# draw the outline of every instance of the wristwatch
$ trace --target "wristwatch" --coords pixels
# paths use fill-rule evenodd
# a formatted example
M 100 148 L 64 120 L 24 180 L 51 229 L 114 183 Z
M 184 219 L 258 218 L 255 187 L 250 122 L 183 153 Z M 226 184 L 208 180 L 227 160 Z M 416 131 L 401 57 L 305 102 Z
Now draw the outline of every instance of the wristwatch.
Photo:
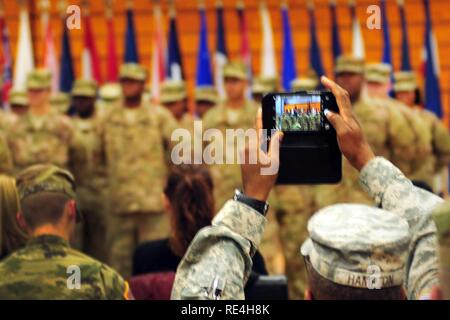
M 247 196 L 241 191 L 237 189 L 236 188 L 234 196 L 234 200 L 242 203 L 250 207 L 258 212 L 264 216 L 266 216 L 269 206 L 268 202 L 261 201 Z

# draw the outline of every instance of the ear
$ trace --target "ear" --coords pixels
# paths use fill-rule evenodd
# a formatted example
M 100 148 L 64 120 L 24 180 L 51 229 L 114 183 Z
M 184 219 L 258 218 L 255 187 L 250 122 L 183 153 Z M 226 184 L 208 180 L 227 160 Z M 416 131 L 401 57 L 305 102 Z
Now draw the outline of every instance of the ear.
M 306 288 L 304 294 L 304 300 L 308 300 L 310 301 L 314 300 L 314 298 L 310 289 L 308 288 Z
M 20 211 L 16 213 L 16 220 L 18 224 L 22 230 L 28 230 L 27 225 L 22 212 Z

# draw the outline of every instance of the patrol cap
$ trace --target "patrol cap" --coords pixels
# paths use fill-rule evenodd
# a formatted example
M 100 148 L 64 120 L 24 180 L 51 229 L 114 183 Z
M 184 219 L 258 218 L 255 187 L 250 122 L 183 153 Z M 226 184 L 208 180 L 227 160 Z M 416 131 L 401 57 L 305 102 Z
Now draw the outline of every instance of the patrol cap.
M 301 91 L 316 90 L 319 85 L 319 81 L 317 78 L 313 78 L 307 77 L 309 78 L 298 78 L 292 81 L 291 84 L 292 91 Z
M 9 93 L 9 101 L 10 105 L 27 106 L 28 106 L 29 102 L 28 100 L 27 93 L 24 91 L 14 90 Z
M 374 82 L 382 84 L 385 84 L 389 82 L 391 78 L 392 69 L 391 65 L 384 63 L 370 63 L 366 65 L 365 72 L 365 77 L 366 81 L 370 82 Z
M 50 97 L 50 105 L 54 108 L 63 113 L 67 112 L 68 109 L 70 104 L 70 95 L 66 93 L 62 92 L 57 92 Z
M 218 93 L 216 88 L 212 86 L 202 86 L 197 88 L 196 87 L 194 97 L 195 95 L 195 101 L 203 101 L 210 102 L 214 104 L 216 104 L 219 102 L 219 98 Z
M 348 55 L 341 55 L 336 59 L 335 68 L 335 74 L 343 73 L 346 72 L 350 73 L 363 74 L 364 72 L 364 67 L 365 63 L 364 59 Z
M 117 83 L 109 83 L 100 87 L 99 92 L 99 96 L 101 100 L 107 101 L 111 102 L 120 99 L 122 95 L 122 91 L 120 85 Z
M 147 78 L 147 70 L 142 65 L 135 63 L 127 63 L 120 66 L 119 75 L 120 79 L 130 79 L 138 81 L 145 81 Z
M 394 83 L 393 88 L 395 92 L 409 91 L 413 91 L 417 89 L 418 87 L 417 82 L 416 75 L 414 72 L 410 71 L 402 71 L 394 73 Z
M 77 79 L 74 83 L 71 93 L 72 96 L 86 97 L 95 98 L 97 94 L 97 84 L 95 81 L 91 80 L 81 79 Z
M 41 90 L 50 89 L 51 85 L 52 77 L 50 70 L 46 69 L 34 69 L 34 70 L 29 73 L 28 72 L 26 84 L 28 90 Z
M 30 195 L 42 192 L 53 192 L 65 194 L 72 199 L 76 199 L 76 192 L 75 194 L 76 187 L 75 180 L 72 174 L 68 171 L 51 164 L 38 164 L 27 168 L 20 172 L 17 177 L 16 180 L 17 189 L 21 200 Z
M 247 68 L 245 64 L 242 61 L 238 60 L 228 62 L 224 67 L 223 72 L 223 77 L 226 78 L 234 78 L 242 80 L 247 80 L 248 78 Z
M 408 248 L 410 241 L 409 227 L 407 221 L 398 215 L 378 208 L 354 204 L 340 204 L 327 207 L 317 212 L 308 222 L 309 239 L 305 241 L 301 248 L 301 254 L 308 258 L 315 271 L 330 281 L 345 286 L 368 289 L 372 279 L 376 275 L 376 288 L 386 288 L 402 285 L 404 277 L 404 270 L 408 255 Z
M 183 100 L 187 98 L 187 93 L 186 86 L 184 81 L 177 81 L 169 80 L 162 83 L 161 88 L 161 93 L 160 102 L 163 104 L 171 103 Z
M 275 77 L 265 77 L 259 76 L 254 79 L 253 82 L 251 90 L 253 94 L 263 94 L 276 91 L 278 86 L 278 79 Z

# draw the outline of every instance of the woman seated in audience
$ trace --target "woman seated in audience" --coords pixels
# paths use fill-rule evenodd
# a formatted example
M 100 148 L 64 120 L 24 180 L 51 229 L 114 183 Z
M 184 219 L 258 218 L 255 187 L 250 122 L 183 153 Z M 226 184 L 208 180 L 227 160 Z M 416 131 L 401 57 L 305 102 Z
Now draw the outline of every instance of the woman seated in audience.
M 161 240 L 144 243 L 137 247 L 133 259 L 133 275 L 161 272 L 176 272 L 178 265 L 188 248 L 191 242 L 199 230 L 210 225 L 215 213 L 213 194 L 213 183 L 211 177 L 207 168 L 197 165 L 184 165 L 174 168 L 168 179 L 164 192 L 164 204 L 166 212 L 170 215 L 171 232 L 169 238 Z M 253 271 L 258 274 L 267 275 L 264 259 L 258 251 L 253 258 Z
M 8 176 L 0 175 L 0 233 L 1 231 L 0 240 L 0 260 L 21 247 L 27 242 L 27 236 L 17 223 L 16 216 L 19 210 L 19 197 L 16 189 L 15 180 Z

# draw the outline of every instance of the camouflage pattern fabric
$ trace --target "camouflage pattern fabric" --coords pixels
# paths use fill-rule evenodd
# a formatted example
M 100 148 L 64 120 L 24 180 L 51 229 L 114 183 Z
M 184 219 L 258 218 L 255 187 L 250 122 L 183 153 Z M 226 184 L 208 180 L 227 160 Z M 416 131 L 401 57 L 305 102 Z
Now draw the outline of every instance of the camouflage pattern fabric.
M 16 172 L 34 164 L 43 163 L 51 163 L 64 168 L 67 168 L 69 160 L 69 149 L 72 143 L 73 135 L 73 127 L 69 118 L 52 112 L 46 115 L 38 116 L 28 113 L 19 119 L 14 126 L 10 128 L 7 139 L 13 159 L 14 168 Z
M 191 244 L 179 267 L 172 293 L 172 299 L 244 299 L 243 289 L 251 269 L 251 258 L 256 249 L 264 229 L 265 219 L 251 208 L 231 200 L 222 209 L 213 222 L 213 226 L 201 230 Z M 411 239 L 408 249 L 408 256 L 403 282 L 407 290 L 409 299 L 418 299 L 424 297 L 434 285 L 438 283 L 438 272 L 436 228 L 430 216 L 431 210 L 439 203 L 444 201 L 440 198 L 413 186 L 411 182 L 391 163 L 385 159 L 379 157 L 372 160 L 363 168 L 360 174 L 360 182 L 366 191 L 383 209 L 396 214 L 408 222 Z
M 77 247 L 82 248 L 82 251 L 99 260 L 106 263 L 109 261 L 109 248 L 107 240 L 108 231 L 107 226 L 108 211 L 106 194 L 107 186 L 107 177 L 104 156 L 100 136 L 98 123 L 99 119 L 94 117 L 89 119 L 74 118 L 73 122 L 75 130 L 71 155 L 70 167 L 75 176 L 77 183 L 77 193 L 81 212 L 83 216 L 83 222 L 77 232 Z
M 166 181 L 168 169 L 167 155 L 170 151 L 172 131 L 177 127 L 176 122 L 169 111 L 157 106 L 142 105 L 135 109 L 128 109 L 124 107 L 112 109 L 104 119 L 102 123 L 101 135 L 105 150 L 109 187 L 108 194 L 110 213 L 113 217 L 108 227 L 111 231 L 109 237 L 111 242 L 110 264 L 126 277 L 131 275 L 131 260 L 134 249 L 140 242 L 166 237 L 169 232 L 167 216 L 163 214 L 162 199 L 163 189 Z
M 184 299 L 216 300 L 245 299 L 244 292 L 244 286 L 248 279 L 252 269 L 252 257 L 258 248 L 266 223 L 266 218 L 249 207 L 236 201 L 229 200 L 213 220 L 212 225 L 201 230 L 195 237 L 178 268 L 172 292 L 171 299 L 177 300 Z
M 309 237 L 302 246 L 301 251 L 302 255 L 308 258 L 315 271 L 331 282 L 346 286 L 367 289 L 381 289 L 403 285 L 404 269 L 408 255 L 408 248 L 410 241 L 409 227 L 407 221 L 398 215 L 384 210 L 363 205 L 353 204 L 337 204 L 318 211 L 308 222 Z
M 407 262 L 404 282 L 407 292 L 407 296 L 409 300 L 422 299 L 428 295 L 432 287 L 438 283 L 438 263 L 436 227 L 431 218 L 431 212 L 437 204 L 442 203 L 442 199 L 430 193 L 415 187 L 411 183 L 400 170 L 384 158 L 376 158 L 368 163 L 362 170 L 360 174 L 360 182 L 369 195 L 384 209 L 399 215 L 407 220 L 412 238 L 409 247 L 409 256 Z
M 90 299 L 101 300 L 124 300 L 128 294 L 128 285 L 117 272 L 103 264 L 71 248 L 65 240 L 56 236 L 48 235 L 43 235 L 30 240 L 26 247 L 12 254 L 0 263 L 0 299 L 49 299 L 68 300 L 81 299 L 86 300 Z M 69 289 L 68 284 L 72 284 L 69 278 L 71 274 L 67 272 L 70 266 L 76 266 L 80 268 L 80 288 Z

